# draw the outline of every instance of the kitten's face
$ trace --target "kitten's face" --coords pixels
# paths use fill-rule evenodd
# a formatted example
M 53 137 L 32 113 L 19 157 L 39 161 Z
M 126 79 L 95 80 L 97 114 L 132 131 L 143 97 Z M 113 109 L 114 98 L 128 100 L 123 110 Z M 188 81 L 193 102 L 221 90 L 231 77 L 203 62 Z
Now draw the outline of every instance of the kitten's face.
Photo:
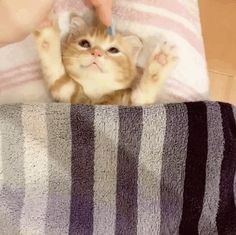
M 111 90 L 123 89 L 129 87 L 135 78 L 136 72 L 136 62 L 138 54 L 142 48 L 142 44 L 138 38 L 134 36 L 124 36 L 118 35 L 114 37 L 107 36 L 107 32 L 96 29 L 88 29 L 77 31 L 70 35 L 63 50 L 63 61 L 67 71 L 74 79 L 81 83 L 85 80 L 94 79 L 94 81 L 98 87 L 102 85 Z M 76 28 L 82 27 L 81 25 Z

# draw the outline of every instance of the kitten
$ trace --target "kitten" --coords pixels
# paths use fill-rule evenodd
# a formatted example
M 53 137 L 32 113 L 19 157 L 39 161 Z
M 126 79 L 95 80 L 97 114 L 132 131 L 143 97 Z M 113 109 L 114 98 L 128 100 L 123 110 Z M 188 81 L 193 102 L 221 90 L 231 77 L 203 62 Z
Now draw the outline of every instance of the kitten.
M 61 43 L 60 32 L 57 21 L 52 20 L 50 25 L 34 33 L 35 37 L 44 77 L 52 97 L 59 102 L 64 102 L 90 104 L 108 104 L 125 105 L 129 106 L 134 105 L 141 105 L 154 104 L 164 82 L 177 63 L 177 57 L 175 53 L 174 47 L 165 42 L 156 49 L 150 58 L 143 72 L 142 78 L 138 79 L 137 74 L 136 62 L 143 45 L 139 38 L 133 35 L 128 36 L 119 34 L 113 37 L 109 36 L 105 30 L 99 27 L 95 28 L 89 27 L 79 16 L 72 14 L 70 24 L 71 28 L 68 36 L 64 43 Z

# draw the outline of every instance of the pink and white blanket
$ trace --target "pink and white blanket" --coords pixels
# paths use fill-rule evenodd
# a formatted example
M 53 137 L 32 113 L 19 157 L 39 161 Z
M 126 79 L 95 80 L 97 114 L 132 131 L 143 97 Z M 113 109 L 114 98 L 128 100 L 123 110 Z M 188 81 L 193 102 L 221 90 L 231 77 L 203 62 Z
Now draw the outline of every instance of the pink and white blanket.
M 180 60 L 179 64 L 167 82 L 164 90 L 160 97 L 162 102 L 174 102 L 189 101 L 206 100 L 208 96 L 208 81 L 205 56 L 199 16 L 198 0 L 120 0 L 115 2 L 113 13 L 117 30 L 122 31 L 127 31 L 139 35 L 143 40 L 145 44 L 145 49 L 139 61 L 139 65 L 143 65 L 146 58 L 154 48 L 158 41 L 167 40 L 174 43 L 178 48 Z M 30 36 L 23 41 L 0 49 L 0 103 L 31 102 L 49 102 L 50 99 L 43 81 L 38 58 L 33 39 Z M 71 11 L 75 11 L 84 16 L 90 18 L 91 12 L 84 4 L 82 0 L 58 0 L 55 7 L 59 15 L 64 12 Z

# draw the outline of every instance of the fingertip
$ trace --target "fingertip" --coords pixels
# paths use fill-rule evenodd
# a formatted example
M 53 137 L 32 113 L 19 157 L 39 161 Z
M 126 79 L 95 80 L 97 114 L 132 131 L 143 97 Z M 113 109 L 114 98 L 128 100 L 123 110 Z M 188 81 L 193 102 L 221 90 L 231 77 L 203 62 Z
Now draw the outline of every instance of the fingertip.
M 111 26 L 112 22 L 112 15 L 111 8 L 110 8 L 106 6 L 102 6 L 98 8 L 97 9 L 97 14 L 102 23 L 106 26 Z

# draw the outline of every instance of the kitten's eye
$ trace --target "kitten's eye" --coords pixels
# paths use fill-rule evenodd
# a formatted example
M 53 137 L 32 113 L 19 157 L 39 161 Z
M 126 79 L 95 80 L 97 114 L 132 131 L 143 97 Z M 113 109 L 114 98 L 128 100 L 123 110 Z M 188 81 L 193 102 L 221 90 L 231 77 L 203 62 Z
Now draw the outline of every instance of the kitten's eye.
M 90 42 L 89 41 L 84 39 L 85 40 L 81 40 L 79 43 L 80 46 L 84 48 L 90 48 L 91 46 Z
M 114 54 L 116 54 L 120 52 L 119 49 L 115 48 L 116 47 L 111 47 L 112 48 L 108 49 L 108 52 Z

